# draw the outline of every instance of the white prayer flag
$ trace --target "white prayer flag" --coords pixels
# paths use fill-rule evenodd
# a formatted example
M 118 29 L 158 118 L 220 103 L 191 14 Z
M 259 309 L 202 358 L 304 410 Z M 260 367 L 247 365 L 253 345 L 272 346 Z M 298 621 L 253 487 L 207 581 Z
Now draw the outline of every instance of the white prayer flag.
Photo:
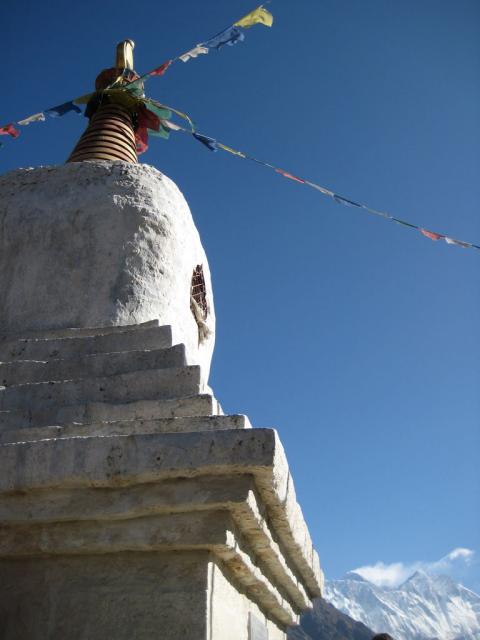
M 40 112 L 17 122 L 17 124 L 24 126 L 25 126 L 33 122 L 36 122 L 45 121 L 45 117 L 43 112 Z
M 184 62 L 186 62 L 191 58 L 195 58 L 199 56 L 201 54 L 207 54 L 210 50 L 206 47 L 202 47 L 204 46 L 197 45 L 196 47 L 178 57 Z

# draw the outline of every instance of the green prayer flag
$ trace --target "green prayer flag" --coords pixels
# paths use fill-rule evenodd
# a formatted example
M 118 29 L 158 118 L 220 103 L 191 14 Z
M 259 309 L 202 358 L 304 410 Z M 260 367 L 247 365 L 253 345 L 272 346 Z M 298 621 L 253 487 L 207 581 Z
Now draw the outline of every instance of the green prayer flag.
M 146 108 L 153 113 L 163 120 L 169 120 L 172 116 L 172 112 L 168 109 L 164 107 L 158 106 L 154 103 L 152 101 L 146 100 L 145 103 Z
M 150 129 L 148 129 L 148 134 L 152 136 L 159 137 L 166 139 L 170 139 L 169 138 L 170 133 L 169 132 L 161 123 L 158 131 L 157 131 Z

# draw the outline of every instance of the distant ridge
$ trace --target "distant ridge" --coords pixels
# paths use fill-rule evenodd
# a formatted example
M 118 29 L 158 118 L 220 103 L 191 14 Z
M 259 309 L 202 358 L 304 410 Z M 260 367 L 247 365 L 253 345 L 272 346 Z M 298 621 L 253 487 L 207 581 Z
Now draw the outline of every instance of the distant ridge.
M 347 615 L 338 610 L 331 604 L 325 600 L 320 598 L 314 601 L 314 606 L 313 610 L 306 613 L 301 616 L 300 626 L 290 628 L 287 635 L 288 640 L 372 640 L 374 633 L 363 624 L 354 620 Z

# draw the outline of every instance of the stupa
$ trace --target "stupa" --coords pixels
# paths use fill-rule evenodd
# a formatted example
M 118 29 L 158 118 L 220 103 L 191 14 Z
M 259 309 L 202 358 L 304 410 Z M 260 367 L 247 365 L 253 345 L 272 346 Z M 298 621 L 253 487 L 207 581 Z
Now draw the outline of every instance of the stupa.
M 322 571 L 298 502 L 282 445 L 274 429 L 253 428 L 245 415 L 225 415 L 207 383 L 215 337 L 214 301 L 207 258 L 186 201 L 174 182 L 152 167 L 138 163 L 133 148 L 136 115 L 128 105 L 102 100 L 98 92 L 92 99 L 89 126 L 64 166 L 17 170 L 0 177 L 0 563 L 0 625 L 3 640 L 285 640 L 287 629 L 322 591 Z M 115 69 L 100 76 L 107 85 L 115 74 L 134 79 L 131 40 L 119 44 Z

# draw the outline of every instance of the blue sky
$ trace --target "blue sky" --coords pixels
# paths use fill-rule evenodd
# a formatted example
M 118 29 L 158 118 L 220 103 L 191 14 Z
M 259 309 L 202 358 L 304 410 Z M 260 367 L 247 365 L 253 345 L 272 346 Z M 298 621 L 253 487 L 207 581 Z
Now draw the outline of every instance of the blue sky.
M 172 136 L 169 141 L 153 140 L 143 159 L 174 179 L 188 200 L 207 251 L 213 276 L 218 326 L 211 384 L 227 412 L 247 413 L 255 426 L 276 426 L 286 449 L 300 501 L 327 575 L 335 578 L 355 567 L 394 562 L 433 562 L 458 547 L 478 550 L 480 305 L 478 280 L 480 253 L 432 242 L 417 233 L 339 205 L 264 168 L 223 153 L 213 154 L 185 135 Z M 258 25 L 247 32 L 245 42 L 171 68 L 163 78 L 148 81 L 148 95 L 190 113 L 202 132 L 355 199 L 421 225 L 480 244 L 480 118 L 480 5 L 477 0 L 276 0 L 268 6 L 276 18 L 272 30 Z M 113 64 L 115 44 L 123 38 L 134 38 L 136 69 L 144 72 L 206 39 L 256 6 L 247 0 L 178 0 L 174 3 L 117 0 L 37 3 L 7 0 L 4 7 L 4 89 L 1 118 L 4 124 L 89 92 L 98 71 Z M 63 163 L 86 124 L 84 118 L 72 115 L 27 127 L 17 141 L 6 140 L 0 155 L 0 170 Z

